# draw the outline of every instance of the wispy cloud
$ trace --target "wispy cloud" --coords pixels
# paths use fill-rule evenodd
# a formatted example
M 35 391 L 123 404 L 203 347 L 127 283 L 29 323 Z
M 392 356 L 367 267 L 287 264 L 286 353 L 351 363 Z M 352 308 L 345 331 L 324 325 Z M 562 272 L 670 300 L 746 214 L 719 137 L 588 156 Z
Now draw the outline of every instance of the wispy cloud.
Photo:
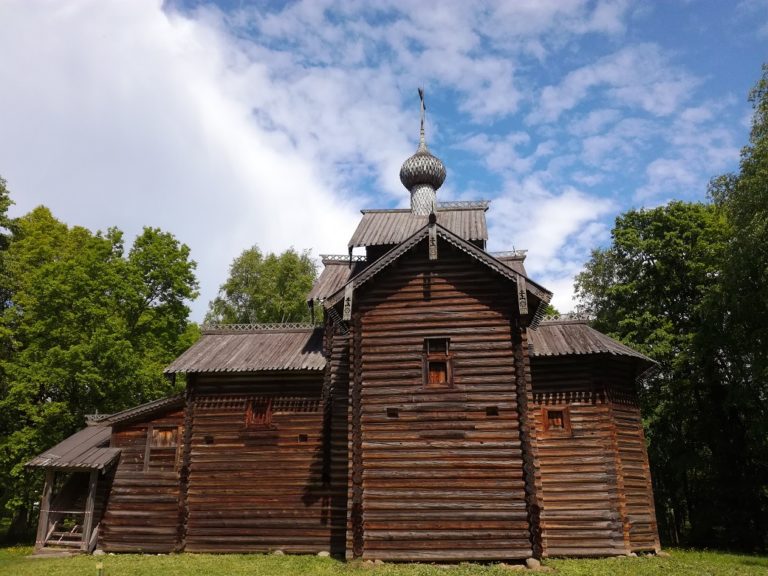
M 144 224 L 168 228 L 192 247 L 203 286 L 194 311 L 198 320 L 224 277 L 232 257 L 255 242 L 265 249 L 314 248 L 316 253 L 343 251 L 362 207 L 404 205 L 409 199 L 398 178 L 400 163 L 415 150 L 418 122 L 415 86 L 428 88 L 430 144 L 435 152 L 452 161 L 441 198 L 492 197 L 490 221 L 493 246 L 530 248 L 528 268 L 537 280 L 559 291 L 559 307 L 570 308 L 569 281 L 595 245 L 605 241 L 613 214 L 631 205 L 656 202 L 674 193 L 691 196 L 713 173 L 734 164 L 740 126 L 726 124 L 737 104 L 703 95 L 699 85 L 705 81 L 659 43 L 639 40 L 635 29 L 652 11 L 628 0 L 547 0 L 416 3 L 406 0 L 343 2 L 312 0 L 225 9 L 203 2 L 72 0 L 66 3 L 8 0 L 0 5 L 0 75 L 9 80 L 0 91 L 0 173 L 9 180 L 19 213 L 45 202 L 61 219 L 98 229 L 116 224 L 132 235 Z
M 528 122 L 555 122 L 564 112 L 579 106 L 588 96 L 591 102 L 603 102 L 633 108 L 639 108 L 654 115 L 663 116 L 671 114 L 687 99 L 698 82 L 696 78 L 686 72 L 670 66 L 658 46 L 651 44 L 641 44 L 623 48 L 617 52 L 568 73 L 559 84 L 547 86 L 542 90 L 536 108 L 528 117 Z
M 573 287 L 567 284 L 580 269 L 587 258 L 590 250 L 607 236 L 608 228 L 601 219 L 615 208 L 610 200 L 593 197 L 571 186 L 553 191 L 545 173 L 536 173 L 518 182 L 509 182 L 502 196 L 494 200 L 489 216 L 490 249 L 502 250 L 514 247 L 529 249 L 526 265 L 528 273 L 548 287 L 558 286 L 553 302 L 562 311 L 571 309 L 573 305 Z

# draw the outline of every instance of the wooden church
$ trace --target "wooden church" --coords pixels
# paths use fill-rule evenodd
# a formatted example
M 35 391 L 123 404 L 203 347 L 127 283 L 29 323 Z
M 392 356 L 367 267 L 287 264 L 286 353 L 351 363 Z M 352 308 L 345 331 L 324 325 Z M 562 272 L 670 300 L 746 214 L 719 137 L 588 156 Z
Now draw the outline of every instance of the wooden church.
M 46 471 L 36 546 L 117 552 L 328 552 L 335 556 L 392 561 L 495 561 L 556 556 L 607 556 L 659 550 L 650 474 L 636 389 L 652 360 L 578 321 L 544 319 L 551 293 L 526 275 L 523 252 L 487 253 L 486 202 L 437 203 L 436 194 L 446 175 L 443 163 L 426 149 L 422 108 L 421 138 L 417 152 L 404 163 L 399 176 L 411 195 L 411 209 L 364 210 L 344 256 L 323 256 L 324 269 L 307 298 L 311 307 L 324 310 L 323 326 L 285 325 L 222 326 L 205 329 L 202 338 L 167 368 L 168 375 L 185 374 L 185 393 L 88 421 L 88 426 L 27 464 Z M 355 247 L 365 249 L 365 256 L 351 256 Z

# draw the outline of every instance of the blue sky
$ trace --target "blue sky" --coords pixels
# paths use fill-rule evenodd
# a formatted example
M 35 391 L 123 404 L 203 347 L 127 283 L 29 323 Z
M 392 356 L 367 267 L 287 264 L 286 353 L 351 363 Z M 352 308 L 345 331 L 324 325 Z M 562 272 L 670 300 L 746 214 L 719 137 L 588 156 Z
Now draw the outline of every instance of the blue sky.
M 357 2 L 225 2 L 133 0 L 1 0 L 0 7 L 0 134 L 0 174 L 9 182 L 16 216 L 44 203 L 62 220 L 96 230 L 118 225 L 131 238 L 145 225 L 160 226 L 191 246 L 201 284 L 201 295 L 193 305 L 193 319 L 200 320 L 235 256 L 254 243 L 266 250 L 312 249 L 314 254 L 343 253 L 363 207 L 407 207 L 408 194 L 398 181 L 399 164 L 415 150 L 418 133 L 418 85 L 427 89 L 429 147 L 445 162 L 449 175 L 437 199 L 489 199 L 490 250 L 527 248 L 529 275 L 555 292 L 554 304 L 564 312 L 573 307 L 572 282 L 593 248 L 609 243 L 612 220 L 626 209 L 657 206 L 672 199 L 704 200 L 709 178 L 737 168 L 739 149 L 746 143 L 751 109 L 745 97 L 761 73 L 768 37 L 768 0 L 659 2 L 556 0 L 415 2 L 408 0 Z

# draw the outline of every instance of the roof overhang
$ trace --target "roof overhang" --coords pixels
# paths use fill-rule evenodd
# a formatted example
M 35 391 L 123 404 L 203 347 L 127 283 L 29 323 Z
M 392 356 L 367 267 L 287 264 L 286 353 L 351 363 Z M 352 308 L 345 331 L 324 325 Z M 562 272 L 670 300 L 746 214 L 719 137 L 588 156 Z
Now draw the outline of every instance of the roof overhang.
M 544 316 L 544 310 L 552 297 L 552 293 L 540 285 L 516 271 L 492 255 L 460 237 L 438 223 L 428 223 L 349 280 L 336 291 L 324 300 L 323 304 L 325 308 L 333 307 L 342 300 L 346 291 L 358 289 L 396 261 L 410 250 L 428 237 L 430 228 L 434 227 L 436 236 L 455 247 L 486 267 L 491 271 L 514 283 L 518 286 L 524 286 L 527 293 L 539 300 L 540 304 L 534 315 L 533 326 Z
M 91 426 L 77 432 L 64 440 L 26 463 L 26 467 L 74 471 L 83 470 L 102 470 L 110 466 L 120 455 L 120 448 L 109 448 L 112 428 L 108 426 Z
M 384 209 L 382 210 L 362 210 L 362 217 L 348 244 L 348 248 L 374 246 L 394 246 L 404 241 L 429 221 L 430 216 L 426 214 L 415 214 L 409 209 Z M 468 202 L 437 202 L 435 215 L 438 223 L 467 241 L 487 241 L 488 233 L 485 213 L 488 208 L 488 201 L 472 201 Z
M 200 339 L 165 369 L 165 374 L 184 373 L 208 373 L 225 372 L 254 373 L 268 371 L 296 372 L 305 371 L 315 372 L 324 370 L 326 364 L 322 349 L 323 329 L 317 326 L 301 324 L 277 324 L 273 325 L 223 325 L 205 328 Z

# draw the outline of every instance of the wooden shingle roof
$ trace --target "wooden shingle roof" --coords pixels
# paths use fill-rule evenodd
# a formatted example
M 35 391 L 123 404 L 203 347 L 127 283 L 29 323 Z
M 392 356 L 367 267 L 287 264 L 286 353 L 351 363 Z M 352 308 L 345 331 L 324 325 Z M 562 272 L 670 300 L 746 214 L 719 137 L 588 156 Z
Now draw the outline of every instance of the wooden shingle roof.
M 428 223 L 429 216 L 415 214 L 409 209 L 394 209 L 390 210 L 362 210 L 363 217 L 349 242 L 349 248 L 376 245 L 392 245 L 401 243 Z M 485 214 L 488 208 L 488 202 L 482 202 L 450 203 L 437 203 L 437 222 L 461 238 L 469 241 L 488 240 L 488 235 Z
M 526 291 L 539 300 L 538 310 L 534 310 L 532 326 L 538 323 L 543 314 L 546 305 L 552 297 L 552 293 L 483 250 L 452 232 L 440 224 L 434 224 L 436 236 L 464 252 L 493 271 L 520 286 L 524 286 Z M 419 243 L 426 239 L 431 226 L 428 222 L 407 238 L 349 280 L 334 293 L 326 298 L 324 305 L 326 309 L 335 305 L 343 298 L 345 290 L 350 285 L 356 290 L 392 264 Z
M 165 369 L 166 373 L 250 372 L 268 371 L 323 370 L 326 364 L 322 352 L 323 329 L 311 326 L 281 325 L 266 326 L 262 325 L 232 325 L 204 329 L 202 337 L 170 365 Z
M 311 290 L 306 299 L 311 300 L 323 299 L 334 293 L 352 277 L 366 266 L 365 258 L 353 257 L 352 261 L 341 256 L 335 257 L 323 256 L 322 260 L 324 268 L 315 282 Z
M 113 425 L 136 421 L 159 412 L 165 411 L 172 408 L 181 408 L 184 404 L 184 398 L 183 394 L 176 394 L 151 401 L 114 413 L 88 416 L 89 425 Z
M 234 327 L 206 330 L 200 340 L 166 369 L 166 373 L 183 372 L 238 372 L 308 370 L 323 370 L 327 362 L 322 354 L 322 328 L 266 328 L 258 326 L 239 325 Z M 632 357 L 650 364 L 654 362 L 646 356 L 588 326 L 585 321 L 560 320 L 556 321 L 545 320 L 534 330 L 528 331 L 532 357 L 602 354 Z M 108 421 L 123 414 L 104 417 Z
M 29 467 L 35 467 L 65 469 L 103 469 L 113 462 L 120 454 L 120 448 L 110 448 L 111 426 L 90 426 L 77 432 L 25 464 Z
M 529 331 L 529 343 L 532 349 L 532 356 L 537 357 L 596 354 L 605 354 L 637 358 L 651 365 L 656 363 L 643 354 L 608 336 L 590 327 L 585 320 L 543 320 L 536 329 Z
M 25 466 L 30 467 L 50 468 L 71 470 L 104 469 L 113 463 L 121 452 L 120 448 L 109 447 L 113 426 L 147 417 L 159 412 L 174 408 L 181 408 L 184 404 L 184 395 L 178 394 L 149 402 L 115 413 L 88 417 L 88 426 L 65 439 L 61 442 L 26 463 Z

